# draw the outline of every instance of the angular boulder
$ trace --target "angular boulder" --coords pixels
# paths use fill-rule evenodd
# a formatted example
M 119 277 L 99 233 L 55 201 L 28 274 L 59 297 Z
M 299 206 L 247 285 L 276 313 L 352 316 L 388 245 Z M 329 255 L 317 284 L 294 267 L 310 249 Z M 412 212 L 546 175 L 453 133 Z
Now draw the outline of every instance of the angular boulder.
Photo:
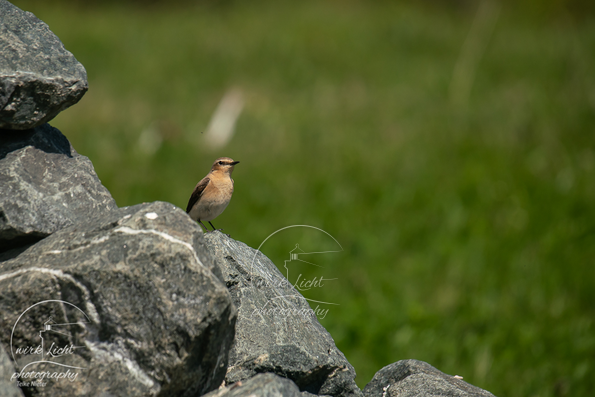
M 223 382 L 237 314 L 229 294 L 205 248 L 201 229 L 182 210 L 168 203 L 157 202 L 119 209 L 59 231 L 34 245 L 16 258 L 0 263 L 0 341 L 7 347 L 21 382 L 32 382 L 27 388 L 25 395 L 112 396 L 146 395 L 198 396 L 215 389 Z M 34 377 L 36 373 L 48 373 L 45 378 Z
M 52 33 L 47 25 L 32 14 L 21 10 L 5 0 L 0 0 L 0 46 L 2 53 L 0 60 L 0 129 L 27 130 L 43 124 L 55 117 L 58 113 L 79 101 L 88 88 L 86 70 L 63 45 L 59 39 Z
M 275 373 L 296 383 L 300 390 L 319 395 L 346 396 L 357 396 L 362 394 L 355 382 L 355 370 L 336 346 L 331 336 L 319 322 L 306 300 L 286 279 L 265 255 L 221 233 L 209 233 L 204 236 L 208 247 L 220 269 L 238 312 L 235 341 L 232 348 L 226 378 L 226 384 L 236 383 L 266 372 Z
M 401 360 L 383 368 L 375 374 L 373 378 L 364 389 L 364 396 L 369 397 L 414 397 L 418 396 L 471 397 L 494 397 L 489 392 L 467 383 L 457 377 L 445 374 L 425 362 L 414 360 Z
M 100 182 L 89 159 L 77 153 L 61 132 L 47 124 L 26 131 L 0 130 L 0 209 L 0 252 L 12 249 L 35 242 L 59 230 L 112 210 L 118 207 L 109 192 Z

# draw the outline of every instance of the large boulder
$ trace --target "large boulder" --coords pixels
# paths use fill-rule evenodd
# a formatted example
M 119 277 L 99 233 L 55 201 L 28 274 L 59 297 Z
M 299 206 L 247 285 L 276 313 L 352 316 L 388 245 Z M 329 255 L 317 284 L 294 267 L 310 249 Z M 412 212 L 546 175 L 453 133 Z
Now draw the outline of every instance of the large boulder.
M 445 374 L 425 362 L 414 360 L 401 360 L 383 368 L 375 374 L 373 378 L 364 389 L 364 396 L 369 397 L 420 397 L 425 396 L 448 397 L 494 397 L 491 393 L 463 381 L 462 378 Z
M 26 395 L 111 396 L 145 395 L 199 396 L 217 388 L 224 380 L 237 312 L 232 303 L 230 296 L 205 248 L 201 229 L 182 210 L 168 203 L 155 202 L 115 210 L 54 233 L 13 259 L 0 263 L 0 341 L 8 347 L 21 382 L 30 382 Z M 54 377 L 34 378 L 36 373 L 61 374 Z
M 355 370 L 336 346 L 331 336 L 319 322 L 307 302 L 286 279 L 265 255 L 221 233 L 206 233 L 205 241 L 221 272 L 238 311 L 235 340 L 230 353 L 229 366 L 225 381 L 229 384 L 248 379 L 259 373 L 270 372 L 292 380 L 301 390 L 316 394 L 339 396 L 362 395 L 355 382 Z
M 109 192 L 100 182 L 89 159 L 77 153 L 61 132 L 47 124 L 26 131 L 0 130 L 0 209 L 0 252 L 12 249 L 35 242 L 61 229 L 86 220 L 90 217 L 116 209 L 116 204 Z
M 5 0 L 0 0 L 0 46 L 2 53 L 0 60 L 0 128 L 22 130 L 29 129 L 43 124 L 55 117 L 58 113 L 79 101 L 88 88 L 86 71 L 70 52 L 66 50 L 61 42 L 50 30 L 47 25 L 32 14 L 21 10 Z

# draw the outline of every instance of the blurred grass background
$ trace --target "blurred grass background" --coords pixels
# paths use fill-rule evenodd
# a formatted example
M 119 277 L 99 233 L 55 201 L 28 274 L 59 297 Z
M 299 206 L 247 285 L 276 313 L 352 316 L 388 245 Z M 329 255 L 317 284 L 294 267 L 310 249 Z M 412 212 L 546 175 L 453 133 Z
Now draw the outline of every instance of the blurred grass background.
M 87 69 L 90 89 L 82 101 L 50 122 L 67 136 L 77 151 L 91 158 L 100 178 L 121 207 L 162 199 L 185 209 L 191 190 L 219 155 L 241 160 L 234 173 L 236 191 L 227 211 L 212 223 L 255 248 L 272 232 L 287 225 L 306 224 L 324 229 L 340 242 L 345 251 L 323 260 L 330 276 L 339 278 L 317 296 L 338 303 L 322 321 L 358 373 L 357 383 L 363 388 L 379 368 L 401 359 L 416 358 L 500 396 L 589 396 L 595 388 L 595 134 L 595 20 L 591 1 L 462 2 L 266 1 L 238 2 L 94 2 L 14 0 L 14 4 L 42 18 Z M 215 151 L 206 147 L 202 134 L 223 95 L 234 86 L 244 92 L 245 106 L 228 147 Z M 279 265 L 295 242 L 295 232 L 262 249 Z M 316 241 L 301 248 L 311 251 Z

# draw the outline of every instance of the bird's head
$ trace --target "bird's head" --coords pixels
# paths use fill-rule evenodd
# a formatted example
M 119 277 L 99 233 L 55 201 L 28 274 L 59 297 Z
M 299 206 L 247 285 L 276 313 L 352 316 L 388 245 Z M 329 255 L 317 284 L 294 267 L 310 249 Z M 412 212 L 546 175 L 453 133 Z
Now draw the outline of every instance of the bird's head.
M 239 161 L 235 161 L 232 159 L 228 157 L 223 157 L 216 159 L 212 166 L 211 171 L 212 172 L 223 172 L 228 174 L 231 175 L 235 165 L 239 163 Z

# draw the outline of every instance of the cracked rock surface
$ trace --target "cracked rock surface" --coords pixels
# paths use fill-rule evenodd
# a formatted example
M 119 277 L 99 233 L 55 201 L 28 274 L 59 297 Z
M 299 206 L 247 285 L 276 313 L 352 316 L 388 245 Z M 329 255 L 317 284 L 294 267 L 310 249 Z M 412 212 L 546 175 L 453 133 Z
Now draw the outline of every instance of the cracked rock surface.
M 235 341 L 230 352 L 229 366 L 225 380 L 229 384 L 248 379 L 259 373 L 270 372 L 292 380 L 303 391 L 319 395 L 346 396 L 360 396 L 361 392 L 354 380 L 356 375 L 355 370 L 336 346 L 331 336 L 319 322 L 306 300 L 285 278 L 270 259 L 258 251 L 221 233 L 205 234 L 208 249 L 213 255 L 238 310 Z
M 21 10 L 5 0 L 0 0 L 0 46 L 2 53 L 0 60 L 0 129 L 24 130 L 40 126 L 53 118 L 61 111 L 78 102 L 88 89 L 86 70 L 63 45 L 61 41 L 52 33 L 47 25 L 32 14 Z
M 233 306 L 230 296 L 205 248 L 201 229 L 182 210 L 168 203 L 157 202 L 119 209 L 56 232 L 13 259 L 0 263 L 0 339 L 14 362 L 16 370 L 50 371 L 65 365 L 78 376 L 72 381 L 65 379 L 50 379 L 45 387 L 27 387 L 28 395 L 110 396 L 161 395 L 199 396 L 217 388 L 224 380 L 237 312 Z M 73 347 L 71 351 L 56 357 L 45 356 L 46 363 L 29 364 L 40 359 L 40 355 L 22 349 L 41 344 L 41 331 L 45 332 L 43 339 L 44 346 Z

